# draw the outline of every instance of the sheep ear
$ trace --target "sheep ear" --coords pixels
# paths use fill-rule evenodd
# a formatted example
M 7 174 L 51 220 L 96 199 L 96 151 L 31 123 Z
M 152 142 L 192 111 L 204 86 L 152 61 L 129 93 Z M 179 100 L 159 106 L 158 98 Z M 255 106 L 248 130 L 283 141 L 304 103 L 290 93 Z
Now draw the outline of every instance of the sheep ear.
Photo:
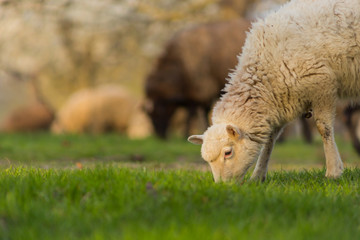
M 228 134 L 231 138 L 236 139 L 236 140 L 242 138 L 243 136 L 243 134 L 240 129 L 233 125 L 227 125 L 226 128 L 226 130 Z
M 203 135 L 193 135 L 189 137 L 188 140 L 190 142 L 194 144 L 199 145 L 203 144 Z

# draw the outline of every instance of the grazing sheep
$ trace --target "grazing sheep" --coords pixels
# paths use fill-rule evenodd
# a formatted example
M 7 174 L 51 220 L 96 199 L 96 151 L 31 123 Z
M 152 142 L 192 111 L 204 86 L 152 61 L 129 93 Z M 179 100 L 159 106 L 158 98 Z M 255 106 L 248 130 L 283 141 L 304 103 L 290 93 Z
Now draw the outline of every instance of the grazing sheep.
M 338 99 L 348 97 L 355 97 L 360 95 L 360 37 L 360 0 L 293 0 L 272 14 L 254 24 L 247 37 L 239 63 L 225 88 L 225 93 L 214 108 L 213 119 L 213 125 L 202 135 L 189 136 L 189 141 L 193 143 L 202 144 L 201 152 L 204 159 L 209 162 L 215 181 L 235 179 L 241 179 L 252 164 L 257 160 L 256 166 L 251 178 L 265 180 L 268 163 L 272 149 L 278 135 L 285 124 L 311 109 L 318 130 L 323 140 L 326 162 L 326 176 L 332 178 L 338 178 L 343 173 L 343 165 L 334 138 L 334 132 L 333 128 L 336 103 Z
M 89 124 L 91 116 L 91 107 L 93 99 L 91 95 L 91 90 L 87 89 L 83 89 L 71 95 L 60 110 L 57 112 L 55 120 L 51 127 L 52 133 L 61 133 L 65 132 L 74 133 L 80 133 L 84 132 L 86 128 Z
M 189 112 L 188 127 L 190 123 L 198 108 L 202 108 L 207 116 L 213 103 L 219 96 L 221 90 L 225 84 L 225 79 L 229 70 L 235 67 L 236 63 L 236 56 L 240 52 L 245 39 L 245 32 L 249 29 L 250 23 L 241 19 L 225 22 L 204 24 L 178 33 L 168 42 L 165 52 L 158 60 L 157 64 L 146 80 L 146 85 L 145 90 L 148 102 L 146 105 L 148 113 L 153 123 L 157 135 L 161 137 L 166 137 L 168 127 L 171 118 L 176 110 L 180 107 L 185 107 Z M 186 135 L 190 131 L 187 126 Z
M 65 132 L 70 133 L 93 133 L 97 134 L 112 131 L 123 133 L 127 133 L 130 138 L 139 138 L 149 136 L 151 133 L 151 124 L 144 114 L 141 113 L 140 105 L 129 93 L 119 86 L 110 85 L 106 85 L 93 89 L 84 89 L 77 92 L 72 95 L 60 110 L 52 127 L 52 131 L 55 133 L 61 133 Z M 132 127 L 131 124 L 136 124 L 137 126 Z

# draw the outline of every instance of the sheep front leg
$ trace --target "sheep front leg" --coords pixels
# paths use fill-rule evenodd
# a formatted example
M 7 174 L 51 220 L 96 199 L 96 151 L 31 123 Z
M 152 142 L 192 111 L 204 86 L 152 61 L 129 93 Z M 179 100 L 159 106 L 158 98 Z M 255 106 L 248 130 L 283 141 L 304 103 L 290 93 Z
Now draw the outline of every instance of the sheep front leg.
M 263 148 L 255 167 L 254 171 L 251 177 L 251 180 L 259 180 L 263 181 L 265 180 L 268 168 L 268 164 L 270 157 L 272 151 L 275 144 L 276 140 L 282 131 L 282 127 L 274 130 L 270 136 L 268 141 Z
M 333 106 L 328 106 L 327 108 L 323 106 L 316 111 L 316 113 L 314 109 L 314 117 L 317 128 L 322 138 L 324 149 L 326 161 L 326 177 L 331 178 L 336 178 L 340 177 L 343 171 L 343 164 L 341 159 L 335 142 L 334 135 L 334 131 L 333 124 L 334 126 L 335 108 L 335 104 L 331 105 Z

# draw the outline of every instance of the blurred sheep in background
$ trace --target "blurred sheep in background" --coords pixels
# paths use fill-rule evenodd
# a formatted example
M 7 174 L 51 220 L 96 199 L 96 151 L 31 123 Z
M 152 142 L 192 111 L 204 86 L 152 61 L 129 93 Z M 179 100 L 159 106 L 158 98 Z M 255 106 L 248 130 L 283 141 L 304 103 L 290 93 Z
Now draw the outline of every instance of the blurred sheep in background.
M 51 124 L 54 118 L 53 112 L 45 105 L 39 102 L 36 103 L 28 104 L 17 108 L 8 115 L 3 122 L 0 127 L 0 132 L 31 132 L 44 130 L 49 130 Z
M 187 109 L 188 113 L 185 135 L 189 135 L 190 129 L 189 130 L 190 122 L 196 117 L 198 108 L 202 109 L 206 120 L 213 103 L 220 95 L 220 91 L 224 86 L 230 69 L 234 68 L 237 62 L 237 56 L 240 52 L 246 36 L 246 32 L 249 28 L 250 22 L 243 19 L 238 19 L 231 21 L 203 24 L 177 33 L 167 44 L 164 52 L 159 58 L 153 70 L 146 79 L 145 90 L 148 103 L 147 109 L 148 113 L 152 120 L 157 135 L 161 137 L 166 137 L 170 121 L 176 110 L 180 107 Z
M 11 81 L 22 82 L 26 84 L 31 100 L 23 104 L 17 106 L 13 108 L 9 112 L 3 119 L 0 125 L 0 132 L 27 132 L 42 131 L 49 130 L 51 124 L 54 118 L 54 111 L 46 102 L 43 98 L 38 88 L 37 83 L 34 76 L 24 75 L 20 73 L 15 71 L 11 71 L 9 70 L 1 75 Z M 23 97 L 20 95 L 16 95 L 16 97 Z
M 54 133 L 75 133 L 73 134 L 88 133 L 99 134 L 109 132 L 125 133 L 131 138 L 142 138 L 151 135 L 151 125 L 145 114 L 140 107 L 140 103 L 128 92 L 123 87 L 112 85 L 104 85 L 93 89 L 83 89 L 71 95 L 56 115 L 56 118 L 51 128 Z

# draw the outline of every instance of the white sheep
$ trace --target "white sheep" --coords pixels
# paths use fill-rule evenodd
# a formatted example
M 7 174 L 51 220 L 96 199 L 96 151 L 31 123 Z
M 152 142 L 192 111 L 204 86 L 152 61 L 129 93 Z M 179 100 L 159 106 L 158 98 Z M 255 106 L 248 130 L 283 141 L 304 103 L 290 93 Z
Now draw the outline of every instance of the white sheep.
M 129 138 L 141 138 L 148 137 L 152 132 L 151 122 L 145 113 L 141 108 L 141 104 L 127 91 L 123 88 L 117 85 L 102 85 L 92 89 L 82 89 L 70 96 L 68 100 L 59 111 L 51 128 L 52 132 L 57 133 L 73 133 L 77 134 L 86 132 L 91 133 L 103 133 L 109 131 L 114 131 L 122 133 L 126 133 Z
M 258 160 L 251 178 L 265 180 L 270 155 L 277 137 L 284 125 L 311 109 L 317 127 L 323 141 L 326 160 L 326 176 L 332 178 L 338 178 L 343 173 L 343 165 L 335 143 L 333 127 L 336 103 L 338 99 L 348 97 L 355 97 L 360 95 L 360 0 L 293 0 L 265 18 L 253 24 L 244 46 L 237 66 L 225 88 L 225 93 L 214 107 L 213 124 L 203 135 L 190 136 L 188 140 L 193 143 L 202 145 L 201 152 L 204 159 L 210 164 L 215 181 L 235 179 L 241 179 L 253 163 Z

